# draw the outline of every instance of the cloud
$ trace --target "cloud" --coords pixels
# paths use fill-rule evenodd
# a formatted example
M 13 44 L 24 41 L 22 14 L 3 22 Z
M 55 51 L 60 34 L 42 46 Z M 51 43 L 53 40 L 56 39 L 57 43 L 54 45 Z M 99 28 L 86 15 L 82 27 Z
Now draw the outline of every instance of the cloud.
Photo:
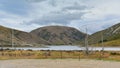
M 66 25 L 70 24 L 71 21 L 77 20 L 81 20 L 82 16 L 87 12 L 82 11 L 88 8 L 84 5 L 79 5 L 79 3 L 75 2 L 80 0 L 77 0 L 73 2 L 74 1 L 64 0 L 66 1 L 62 0 L 48 0 L 45 2 L 39 3 L 39 2 L 36 4 L 32 4 L 34 10 L 32 11 L 30 15 L 34 18 L 34 19 L 29 22 L 25 23 L 27 24 L 31 25 L 30 24 L 47 25 L 55 24 L 58 25 L 56 24 L 61 25 Z
M 63 10 L 82 10 L 86 9 L 86 6 L 70 6 L 63 8 Z
M 110 17 L 111 16 L 120 16 L 120 10 L 119 6 L 120 6 L 119 2 L 120 2 L 119 0 L 109 0 L 111 1 L 107 0 L 102 0 L 100 1 L 96 0 L 95 2 L 91 1 L 90 3 L 92 3 L 89 5 L 94 7 L 88 10 L 89 12 L 90 10 L 90 13 L 86 13 L 84 16 L 85 18 L 83 19 L 88 20 L 101 20 L 99 19 L 104 20 L 106 18 Z
M 84 30 L 83 25 L 88 25 L 89 31 L 89 33 L 93 33 L 99 30 L 105 29 L 106 28 L 110 26 L 119 22 L 120 20 L 120 7 L 119 9 L 120 4 L 120 0 L 84 0 L 20 0 L 18 1 L 14 0 L 8 1 L 10 0 L 0 0 L 0 25 L 4 25 L 5 26 L 14 28 L 26 31 L 30 31 L 35 28 L 42 27 L 40 26 L 53 25 L 61 25 L 70 26 L 80 29 L 78 28 L 82 29 L 83 32 Z M 30 28 L 31 26 L 31 29 L 27 29 Z M 90 24 L 92 25 L 89 25 Z
M 66 11 L 67 10 L 83 10 L 88 9 L 88 6 L 79 4 L 80 3 L 74 2 L 73 5 L 70 5 L 65 7 L 64 6 L 62 10 Z
M 56 1 L 57 0 L 49 0 L 49 4 L 53 6 L 53 7 L 57 6 Z
M 19 28 L 24 26 L 22 25 L 21 25 L 25 20 L 28 21 L 26 20 L 30 20 L 29 19 L 23 16 L 18 15 L 10 13 L 9 13 L 5 11 L 0 10 L 0 25 L 1 25 L 11 28 L 18 29 L 23 31 L 27 30 L 25 29 Z
M 43 25 L 47 24 L 45 25 L 49 24 L 49 25 L 53 23 L 58 24 L 66 25 L 70 23 L 70 22 L 74 20 L 78 20 L 82 18 L 80 17 L 85 14 L 83 13 L 71 13 L 73 14 L 69 13 L 55 13 L 53 14 L 52 12 L 51 14 L 43 16 L 41 18 L 33 20 L 27 24 L 36 24 Z
M 28 2 L 35 3 L 47 1 L 48 0 L 25 0 Z
M 2 5 L 0 8 L 0 10 L 10 13 L 16 14 L 19 15 L 26 15 L 27 13 L 28 10 L 29 12 L 29 5 L 24 1 L 26 0 L 18 0 L 20 1 L 14 0 L 11 1 L 7 0 L 0 0 L 0 4 Z

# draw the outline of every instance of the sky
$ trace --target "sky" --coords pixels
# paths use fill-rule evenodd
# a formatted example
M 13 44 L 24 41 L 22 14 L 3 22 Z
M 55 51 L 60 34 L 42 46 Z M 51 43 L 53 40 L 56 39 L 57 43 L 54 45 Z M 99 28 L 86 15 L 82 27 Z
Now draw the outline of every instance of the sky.
M 0 25 L 7 27 L 16 29 L 28 32 L 30 32 L 30 31 L 40 27 L 47 26 L 55 25 L 66 26 L 74 27 L 80 30 L 81 31 L 85 32 L 85 28 L 88 28 L 88 33 L 91 34 L 96 32 L 107 28 L 111 26 L 120 22 L 120 0 L 0 0 Z

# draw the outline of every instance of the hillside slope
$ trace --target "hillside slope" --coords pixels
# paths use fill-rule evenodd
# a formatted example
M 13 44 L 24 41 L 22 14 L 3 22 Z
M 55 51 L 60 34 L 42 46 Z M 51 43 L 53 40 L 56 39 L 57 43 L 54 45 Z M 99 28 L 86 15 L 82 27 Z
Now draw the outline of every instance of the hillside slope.
M 105 46 L 120 46 L 120 42 L 119 44 L 120 40 L 119 42 L 120 38 L 120 23 L 117 24 L 112 26 L 107 29 L 97 32 L 93 34 L 89 37 L 89 43 L 91 44 L 95 44 L 99 43 L 97 44 L 101 43 L 101 39 L 103 35 L 103 41 Z M 112 44 L 112 42 L 113 42 L 113 43 Z M 116 43 L 116 44 L 115 45 L 115 43 Z
M 83 41 L 85 39 L 85 35 L 87 34 L 80 32 L 80 31 L 76 29 L 71 27 L 61 26 L 48 26 L 39 28 L 32 31 L 30 33 L 26 32 L 13 29 L 1 26 L 0 27 L 0 45 L 9 46 L 11 46 L 12 42 L 13 39 L 15 45 L 18 46 L 26 46 L 26 44 L 34 45 L 35 43 L 35 45 L 42 44 L 53 45 L 51 44 L 56 45 L 63 45 L 80 44 L 80 43 L 84 44 Z M 112 26 L 107 29 L 97 32 L 89 36 L 89 44 L 93 45 L 94 43 L 95 45 L 96 46 L 100 46 L 101 40 L 102 35 L 103 35 L 103 39 L 105 47 L 106 46 L 120 46 L 120 23 L 117 24 Z M 12 34 L 12 29 L 14 32 L 14 34 Z M 14 35 L 14 38 L 12 38 L 12 35 Z M 97 44 L 99 45 L 96 45 Z
M 12 43 L 12 39 L 14 41 L 14 43 L 16 46 L 22 46 L 22 45 L 25 46 L 26 44 L 34 44 L 34 43 L 47 44 L 47 42 L 46 41 L 40 38 L 38 40 L 36 36 L 31 35 L 30 33 L 24 32 L 23 31 L 19 31 L 20 30 L 10 29 L 11 28 L 3 27 L 3 26 L 0 26 L 0 45 L 4 45 L 4 46 L 11 46 Z M 13 31 L 13 32 L 12 32 Z M 13 34 L 12 33 L 13 33 Z M 12 37 L 13 36 L 13 37 Z
M 60 45 L 61 44 L 75 44 L 76 41 L 81 41 L 83 38 L 84 40 L 85 34 L 76 29 L 71 27 L 59 26 L 45 26 L 47 27 L 42 27 L 32 31 L 31 34 L 37 36 L 38 38 L 42 38 L 47 41 L 51 43 L 52 44 Z

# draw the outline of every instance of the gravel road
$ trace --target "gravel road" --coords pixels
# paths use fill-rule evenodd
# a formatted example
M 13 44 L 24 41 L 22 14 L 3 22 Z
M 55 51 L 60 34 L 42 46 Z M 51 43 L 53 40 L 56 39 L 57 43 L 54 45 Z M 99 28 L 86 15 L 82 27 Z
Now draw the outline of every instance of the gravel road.
M 76 59 L 18 59 L 14 60 L 0 60 L 0 68 L 120 68 L 120 62 L 108 61 L 93 60 L 89 60 L 85 59 L 80 60 L 80 61 Z

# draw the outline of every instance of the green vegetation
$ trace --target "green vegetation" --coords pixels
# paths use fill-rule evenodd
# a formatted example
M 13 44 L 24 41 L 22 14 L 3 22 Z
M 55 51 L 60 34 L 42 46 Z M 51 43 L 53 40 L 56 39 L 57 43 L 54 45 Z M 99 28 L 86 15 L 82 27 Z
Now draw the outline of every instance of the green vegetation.
M 115 47 L 116 46 L 120 46 L 120 39 L 116 40 L 109 41 L 104 43 L 104 46 L 111 46 Z
M 95 33 L 89 36 L 89 44 L 97 46 L 100 46 L 102 41 L 102 40 L 101 40 L 103 36 L 103 40 L 105 46 L 120 46 L 120 23 L 119 23 L 111 27 L 109 27 L 109 28 Z
M 103 44 L 105 47 L 111 47 L 109 46 L 113 47 L 117 47 L 120 46 L 120 39 L 116 40 L 115 40 L 104 42 Z M 102 44 L 101 43 L 96 43 L 98 44 L 93 44 L 90 46 L 102 46 Z

